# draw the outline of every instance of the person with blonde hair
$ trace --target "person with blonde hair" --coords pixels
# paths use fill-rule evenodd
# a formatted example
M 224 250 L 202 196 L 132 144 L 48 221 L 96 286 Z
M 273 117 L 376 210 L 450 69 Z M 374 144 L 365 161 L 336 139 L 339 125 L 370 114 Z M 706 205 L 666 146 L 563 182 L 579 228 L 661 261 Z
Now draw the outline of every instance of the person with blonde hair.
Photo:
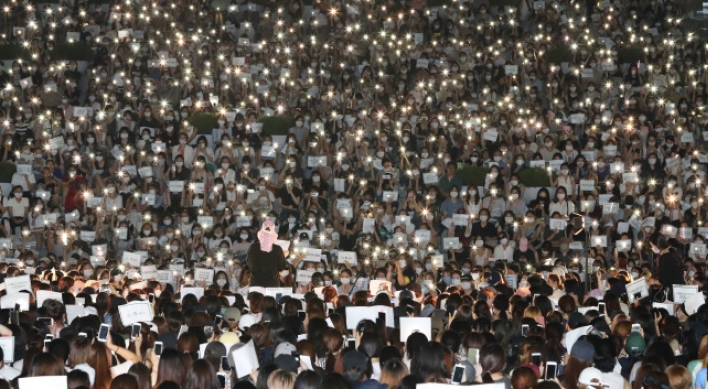
M 293 389 L 297 376 L 296 374 L 282 369 L 278 369 L 273 372 L 268 378 L 267 383 L 267 387 L 270 389 Z

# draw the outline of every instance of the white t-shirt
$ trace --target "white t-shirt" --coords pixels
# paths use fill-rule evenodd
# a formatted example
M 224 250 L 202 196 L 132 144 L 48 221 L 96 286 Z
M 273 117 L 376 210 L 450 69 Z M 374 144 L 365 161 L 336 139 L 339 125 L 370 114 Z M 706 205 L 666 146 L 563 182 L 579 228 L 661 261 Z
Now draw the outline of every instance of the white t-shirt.
M 13 217 L 24 217 L 24 212 L 26 207 L 29 208 L 29 199 L 23 197 L 19 203 L 16 198 L 12 198 L 6 202 L 6 206 L 12 209 L 12 213 Z

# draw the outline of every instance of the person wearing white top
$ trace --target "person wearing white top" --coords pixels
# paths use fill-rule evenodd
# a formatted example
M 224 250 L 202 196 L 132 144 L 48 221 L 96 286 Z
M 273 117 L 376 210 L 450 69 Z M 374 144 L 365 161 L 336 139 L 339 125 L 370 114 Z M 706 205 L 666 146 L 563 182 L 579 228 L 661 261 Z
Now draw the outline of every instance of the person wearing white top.
M 514 246 L 513 242 L 510 242 L 505 232 L 500 233 L 499 245 L 495 247 L 493 254 L 493 258 L 497 260 L 505 260 L 510 263 L 513 260 Z
M 172 148 L 172 158 L 174 161 L 177 155 L 182 155 L 184 159 L 184 166 L 191 169 L 194 157 L 194 150 L 191 146 L 186 144 L 187 142 L 187 138 L 186 134 L 182 133 L 179 138 L 179 145 Z
M 549 214 L 552 215 L 556 212 L 562 215 L 567 217 L 575 211 L 575 205 L 567 200 L 567 193 L 565 187 L 559 186 L 556 192 L 556 199 L 550 204 L 549 209 Z
M 17 186 L 21 186 L 24 192 L 30 192 L 34 191 L 34 184 L 36 183 L 35 179 L 34 174 L 21 174 L 17 172 L 13 174 L 11 181 L 11 186 L 13 187 Z

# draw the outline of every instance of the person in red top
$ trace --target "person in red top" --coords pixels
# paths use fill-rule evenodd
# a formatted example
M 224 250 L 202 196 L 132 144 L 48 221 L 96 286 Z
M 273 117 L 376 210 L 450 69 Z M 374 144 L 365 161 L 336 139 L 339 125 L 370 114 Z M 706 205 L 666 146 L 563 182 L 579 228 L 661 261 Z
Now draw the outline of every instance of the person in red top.
M 64 204 L 66 212 L 70 212 L 83 204 L 83 198 L 86 188 L 86 181 L 83 175 L 77 174 L 77 170 L 73 165 L 69 169 L 69 174 L 63 180 L 65 184 L 64 191 Z

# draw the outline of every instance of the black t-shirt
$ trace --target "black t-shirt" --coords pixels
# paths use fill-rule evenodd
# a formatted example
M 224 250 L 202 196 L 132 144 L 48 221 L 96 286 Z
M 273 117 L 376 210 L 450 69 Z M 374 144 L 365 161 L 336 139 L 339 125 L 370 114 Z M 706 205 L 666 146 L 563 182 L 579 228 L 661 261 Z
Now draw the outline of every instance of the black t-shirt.
M 282 200 L 282 205 L 290 207 L 296 207 L 300 204 L 294 202 L 292 196 L 288 193 L 287 188 L 284 186 L 279 189 L 276 196 Z M 293 185 L 292 190 L 293 195 L 302 199 L 302 191 Z
M 260 244 L 257 240 L 250 247 L 247 254 L 247 262 L 251 273 L 250 286 L 267 287 L 279 287 L 279 272 L 287 268 L 287 263 L 284 257 L 284 253 L 281 247 L 274 244 L 270 252 L 261 251 Z
M 667 253 L 662 254 L 659 259 L 658 270 L 658 280 L 664 288 L 672 288 L 672 285 L 677 284 L 684 285 L 684 272 L 682 262 L 678 254 L 673 249 Z

